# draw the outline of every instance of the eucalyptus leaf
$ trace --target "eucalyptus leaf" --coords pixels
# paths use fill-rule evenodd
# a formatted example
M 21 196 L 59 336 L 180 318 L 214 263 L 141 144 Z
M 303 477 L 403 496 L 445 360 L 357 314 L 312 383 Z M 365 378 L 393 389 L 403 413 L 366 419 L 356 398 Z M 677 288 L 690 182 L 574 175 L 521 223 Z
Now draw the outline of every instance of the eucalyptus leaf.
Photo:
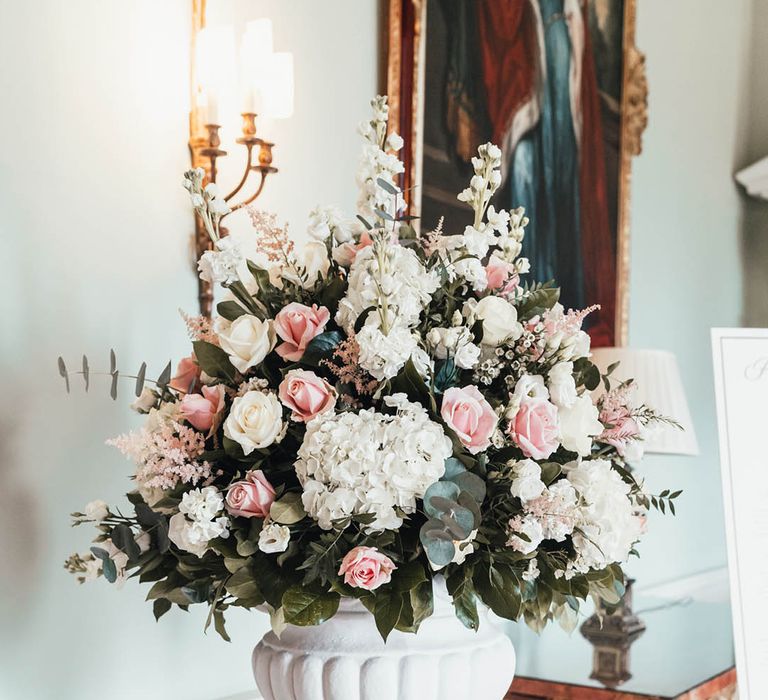
M 429 560 L 434 566 L 441 567 L 448 565 L 453 559 L 455 555 L 455 546 L 452 540 L 430 539 L 422 540 Z
M 112 375 L 110 390 L 110 396 L 112 400 L 116 400 L 118 392 L 118 388 L 119 372 L 115 371 Z
M 64 359 L 60 355 L 58 358 L 58 370 L 61 377 L 65 380 L 65 384 L 67 393 L 71 392 L 70 391 L 70 387 L 69 376 Z
M 102 564 L 103 574 L 106 580 L 111 583 L 115 582 L 117 578 L 117 571 L 116 566 L 114 562 L 111 558 L 107 558 L 102 560 Z
M 453 480 L 461 490 L 463 492 L 468 493 L 481 505 L 486 495 L 486 485 L 485 481 L 476 475 L 470 472 L 466 472 L 457 476 Z
M 398 189 L 390 182 L 383 178 L 379 177 L 376 181 L 379 186 L 383 189 L 390 194 L 394 195 L 398 195 L 399 193 Z
M 90 372 L 88 360 L 85 354 L 82 357 L 82 373 L 84 381 L 85 387 L 85 391 L 88 393 L 90 381 L 89 383 Z
M 157 386 L 163 391 L 171 380 L 172 366 L 170 360 L 165 366 L 163 370 L 157 380 Z
M 135 394 L 137 397 L 141 396 L 144 386 L 147 366 L 146 362 L 142 362 L 139 370 L 137 375 L 135 387 Z

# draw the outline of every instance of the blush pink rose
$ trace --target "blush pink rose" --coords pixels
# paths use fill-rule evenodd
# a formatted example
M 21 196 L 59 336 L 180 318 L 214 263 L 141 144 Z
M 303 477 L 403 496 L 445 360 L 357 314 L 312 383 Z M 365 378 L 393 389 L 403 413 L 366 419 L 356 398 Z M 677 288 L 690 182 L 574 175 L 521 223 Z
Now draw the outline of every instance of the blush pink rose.
M 503 289 L 506 293 L 508 285 L 517 278 L 514 265 L 494 255 L 491 256 L 485 269 L 487 279 L 488 289 L 493 290 Z M 515 285 L 513 285 L 509 291 L 513 290 Z
M 199 388 L 199 380 L 201 373 L 201 369 L 196 360 L 194 353 L 188 357 L 182 359 L 177 366 L 176 374 L 168 384 L 173 389 L 180 392 L 192 392 Z
M 279 386 L 278 393 L 281 402 L 292 411 L 292 419 L 301 422 L 308 422 L 318 415 L 334 408 L 336 401 L 335 390 L 324 380 L 313 372 L 299 369 L 289 371 Z
M 195 428 L 202 431 L 210 431 L 218 420 L 223 409 L 225 393 L 223 384 L 214 386 L 202 386 L 202 394 L 186 394 L 181 400 L 180 411 L 184 418 Z
M 349 551 L 342 560 L 338 575 L 343 575 L 345 583 L 353 587 L 369 590 L 374 590 L 391 580 L 392 571 L 397 568 L 392 560 L 374 547 L 358 546 Z
M 350 267 L 355 260 L 358 253 L 359 252 L 373 243 L 372 239 L 366 230 L 361 234 L 359 242 L 356 244 L 352 242 L 347 242 L 335 247 L 332 254 L 335 261 L 340 265 L 344 267 Z
M 546 459 L 556 450 L 559 444 L 558 415 L 556 406 L 544 398 L 525 397 L 522 402 L 517 412 L 510 422 L 508 429 L 509 435 L 522 451 L 525 456 L 534 459 Z
M 290 361 L 300 361 L 306 347 L 313 338 L 322 333 L 330 317 L 328 308 L 315 306 L 309 307 L 296 302 L 292 302 L 282 309 L 276 316 L 274 320 L 274 327 L 277 334 L 284 342 L 277 346 L 276 351 L 283 359 Z
M 445 391 L 442 402 L 441 415 L 449 427 L 454 430 L 462 443 L 473 454 L 482 451 L 490 445 L 490 439 L 498 423 L 498 418 L 490 405 L 476 386 L 471 385 L 462 388 L 452 387 Z
M 226 501 L 227 510 L 231 515 L 250 518 L 255 517 L 264 518 L 268 516 L 270 508 L 275 499 L 275 490 L 265 476 L 262 470 L 255 470 L 247 473 L 244 480 L 232 484 L 227 492 Z

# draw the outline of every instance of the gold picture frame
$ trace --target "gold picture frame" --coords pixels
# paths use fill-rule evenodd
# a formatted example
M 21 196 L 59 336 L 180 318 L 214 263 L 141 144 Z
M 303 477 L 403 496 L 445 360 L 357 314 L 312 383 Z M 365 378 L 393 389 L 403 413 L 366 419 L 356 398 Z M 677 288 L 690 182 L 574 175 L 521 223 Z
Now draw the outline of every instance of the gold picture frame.
M 388 0 L 386 25 L 387 68 L 386 79 L 390 105 L 390 122 L 405 139 L 403 158 L 405 168 L 403 187 L 410 188 L 421 183 L 423 154 L 425 49 L 428 21 L 426 0 Z M 645 73 L 645 58 L 635 44 L 636 0 L 624 0 L 622 35 L 621 99 L 617 189 L 618 195 L 616 234 L 616 283 L 614 345 L 626 345 L 628 332 L 629 296 L 629 263 L 631 166 L 632 158 L 641 152 L 643 132 L 647 124 L 647 107 L 648 91 Z M 421 209 L 421 187 L 416 187 L 411 193 L 411 213 L 418 216 Z

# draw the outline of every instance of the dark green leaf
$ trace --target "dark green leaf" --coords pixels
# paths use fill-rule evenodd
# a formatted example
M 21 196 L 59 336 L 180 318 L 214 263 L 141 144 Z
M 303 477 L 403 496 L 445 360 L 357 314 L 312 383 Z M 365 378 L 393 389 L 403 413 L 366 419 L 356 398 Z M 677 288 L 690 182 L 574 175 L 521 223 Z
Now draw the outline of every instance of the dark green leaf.
M 115 371 L 112 375 L 111 385 L 110 390 L 110 397 L 115 401 L 117 397 L 118 388 L 119 372 Z
M 94 546 L 90 547 L 91 553 L 97 558 L 103 561 L 109 558 L 109 553 L 102 548 Z
M 122 523 L 113 528 L 111 534 L 111 538 L 114 545 L 120 550 L 126 554 L 131 562 L 137 561 L 141 553 L 140 549 L 134 538 L 131 528 L 127 525 Z
M 336 348 L 343 339 L 342 334 L 338 331 L 327 331 L 314 337 L 306 347 L 301 359 L 301 363 L 316 367 L 320 366 L 320 361 L 330 359 L 333 355 Z
M 373 613 L 377 629 L 385 642 L 388 636 L 398 623 L 403 608 L 404 602 L 402 595 L 391 591 L 383 591 L 375 597 L 376 599 Z
M 522 602 L 516 579 L 508 566 L 497 564 L 491 565 L 483 561 L 482 564 L 475 567 L 473 581 L 475 589 L 485 604 L 501 617 L 511 620 L 516 620 L 520 614 Z
M 171 609 L 172 603 L 168 600 L 163 598 L 159 598 L 154 601 L 153 606 L 153 613 L 156 620 L 157 621 L 166 613 Z
M 220 347 L 207 342 L 198 340 L 193 342 L 195 356 L 199 365 L 204 372 L 210 376 L 232 382 L 236 379 L 237 372 L 232 365 L 226 352 Z
M 116 370 L 116 355 L 114 349 L 110 349 L 110 374 L 113 374 Z
M 541 480 L 548 486 L 560 475 L 562 470 L 561 465 L 554 462 L 547 462 L 541 465 Z
M 281 598 L 286 622 L 300 626 L 318 625 L 333 616 L 338 608 L 340 597 L 337 593 L 331 593 L 315 591 L 303 586 L 295 585 L 287 589 Z
M 156 383 L 159 389 L 164 390 L 166 386 L 167 386 L 171 379 L 172 367 L 170 360 L 166 365 L 158 378 Z
M 458 379 L 458 370 L 453 359 L 448 359 L 438 362 L 434 380 L 434 386 L 436 393 L 440 394 L 449 388 L 455 385 Z
M 219 302 L 217 305 L 217 311 L 218 315 L 230 321 L 233 321 L 248 312 L 237 301 L 231 300 Z
M 373 227 L 365 218 L 358 214 L 357 219 L 361 221 L 361 222 L 364 226 L 369 231 L 373 229 Z
M 402 392 L 407 394 L 410 400 L 416 402 L 421 403 L 435 412 L 437 408 L 435 400 L 431 394 L 423 378 L 418 371 L 411 358 L 409 358 L 404 367 L 391 382 L 391 389 L 392 393 Z
M 460 568 L 448 577 L 446 581 L 448 591 L 452 598 L 457 618 L 468 628 L 473 630 L 477 630 L 479 626 L 479 617 L 477 609 L 477 602 L 471 576 L 471 571 L 468 571 L 464 568 Z
M 208 601 L 210 596 L 210 583 L 207 579 L 202 581 L 197 581 L 181 587 L 181 591 L 190 603 L 197 604 L 203 603 Z
M 230 642 L 231 640 L 226 630 L 224 616 L 223 612 L 219 609 L 215 609 L 213 613 L 214 623 L 214 627 L 216 631 L 225 641 Z

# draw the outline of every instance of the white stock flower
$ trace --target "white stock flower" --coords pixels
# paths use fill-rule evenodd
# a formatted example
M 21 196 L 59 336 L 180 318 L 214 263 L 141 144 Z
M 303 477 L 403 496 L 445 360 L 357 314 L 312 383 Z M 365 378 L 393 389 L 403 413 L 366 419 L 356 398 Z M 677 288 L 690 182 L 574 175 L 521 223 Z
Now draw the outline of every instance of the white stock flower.
M 514 463 L 514 477 L 510 487 L 510 491 L 513 496 L 525 501 L 532 500 L 540 496 L 546 487 L 544 483 L 541 479 L 541 468 L 536 462 L 530 459 L 526 459 Z
M 357 413 L 323 414 L 308 424 L 303 444 L 299 449 L 295 470 L 304 490 L 302 501 L 306 511 L 324 529 L 331 529 L 335 520 L 356 514 L 373 513 L 375 520 L 367 526 L 370 530 L 397 529 L 404 522 L 398 512 L 411 513 L 415 511 L 417 498 L 421 498 L 428 487 L 444 474 L 445 459 L 452 454 L 451 442 L 440 425 L 431 421 L 424 407 L 395 396 L 396 415 L 383 414 L 370 409 Z
M 573 405 L 578 396 L 575 381 L 573 374 L 573 362 L 559 362 L 550 370 L 548 378 L 549 380 L 548 384 L 549 392 L 552 402 L 559 407 L 569 407 Z
M 242 373 L 261 363 L 268 354 L 274 349 L 276 342 L 276 334 L 271 320 L 262 320 L 250 314 L 243 314 L 232 322 L 218 316 L 214 323 L 214 330 L 219 339 L 221 347 L 228 355 L 233 366 Z
M 474 257 L 465 257 L 453 263 L 450 263 L 447 268 L 449 279 L 461 278 L 472 287 L 473 291 L 478 292 L 484 291 L 488 285 L 486 269 L 478 258 Z
M 309 213 L 308 235 L 315 241 L 326 241 L 331 235 L 336 243 L 343 243 L 352 240 L 352 235 L 351 228 L 344 218 L 342 213 L 338 208 L 331 206 L 318 206 Z
M 480 348 L 474 344 L 472 335 L 468 328 L 460 325 L 448 328 L 439 327 L 431 329 L 427 334 L 426 341 L 431 351 L 437 359 L 443 359 L 452 358 L 457 366 L 463 369 L 472 369 L 478 363 L 480 356 Z
M 522 575 L 523 580 L 530 582 L 534 581 L 539 577 L 540 573 L 537 562 L 537 558 L 532 558 L 529 562 L 529 564 L 526 570 Z
M 85 505 L 84 514 L 87 520 L 96 521 L 101 521 L 107 518 L 109 514 L 108 504 L 102 500 L 94 500 Z
M 381 325 L 379 310 L 382 305 L 381 295 L 385 294 L 389 324 L 410 327 L 417 323 L 422 312 L 431 300 L 431 295 L 439 287 L 439 277 L 432 272 L 427 271 L 413 250 L 397 245 L 392 245 L 379 252 L 373 244 L 358 252 L 350 270 L 346 296 L 341 300 L 335 321 L 349 332 L 363 311 L 375 307 L 366 317 L 365 325 Z
M 400 370 L 418 349 L 418 337 L 405 327 L 397 326 L 391 329 L 385 336 L 379 328 L 371 325 L 366 325 L 357 333 L 356 338 L 359 348 L 358 364 L 378 380 L 390 379 L 397 375 Z
M 471 226 L 467 226 L 464 231 L 463 238 L 463 245 L 467 252 L 479 259 L 485 257 L 493 240 L 493 230 L 484 226 L 480 229 Z
M 483 322 L 483 336 L 480 344 L 496 347 L 508 340 L 517 340 L 522 333 L 522 327 L 517 318 L 517 309 L 510 303 L 499 296 L 487 296 L 479 300 L 474 310 L 475 317 Z
M 276 553 L 283 552 L 287 549 L 290 538 L 290 529 L 285 526 L 270 522 L 263 527 L 259 535 L 258 542 L 259 550 L 265 553 Z
M 250 391 L 245 394 L 234 399 L 228 416 L 224 423 L 224 435 L 240 444 L 245 455 L 249 454 L 255 449 L 262 449 L 282 439 L 283 425 L 281 404 L 275 394 L 258 391 Z
M 559 408 L 558 412 L 561 438 L 561 443 L 565 449 L 584 457 L 590 454 L 594 437 L 601 434 L 604 428 L 598 419 L 599 412 L 588 393 L 575 400 L 571 406 Z
M 190 536 L 193 523 L 187 520 L 185 516 L 181 513 L 177 513 L 170 518 L 169 523 L 168 538 L 180 549 L 192 553 L 201 558 L 207 549 L 207 542 L 203 542 L 198 539 L 194 542 Z

